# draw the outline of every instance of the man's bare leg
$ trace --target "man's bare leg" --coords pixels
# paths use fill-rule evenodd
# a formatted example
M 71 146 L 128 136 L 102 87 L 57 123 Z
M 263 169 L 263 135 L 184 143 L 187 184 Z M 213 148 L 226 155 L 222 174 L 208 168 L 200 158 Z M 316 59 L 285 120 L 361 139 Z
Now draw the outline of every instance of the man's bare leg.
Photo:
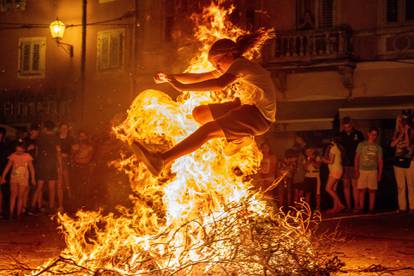
M 346 208 L 349 210 L 352 209 L 351 202 L 351 195 L 350 191 L 351 187 L 351 179 L 349 178 L 344 178 L 343 181 L 343 190 L 346 204 Z M 353 190 L 353 187 L 352 188 Z
M 201 147 L 204 143 L 213 138 L 226 137 L 220 126 L 216 121 L 212 121 L 203 125 L 190 135 L 182 141 L 167 151 L 163 153 L 159 153 L 151 152 L 138 142 L 133 143 L 131 146 L 135 153 L 145 164 L 150 171 L 154 175 L 158 175 L 161 171 L 166 163 L 168 164 L 178 158 L 194 151 Z
M 203 125 L 190 135 L 179 143 L 167 151 L 161 154 L 162 159 L 163 159 L 165 164 L 167 164 L 182 156 L 186 155 L 196 150 L 209 140 L 215 138 L 226 137 L 220 126 L 216 121 L 212 121 Z
M 357 179 L 353 178 L 351 180 L 353 193 L 354 203 L 354 209 L 361 209 L 359 205 L 359 193 L 357 185 Z

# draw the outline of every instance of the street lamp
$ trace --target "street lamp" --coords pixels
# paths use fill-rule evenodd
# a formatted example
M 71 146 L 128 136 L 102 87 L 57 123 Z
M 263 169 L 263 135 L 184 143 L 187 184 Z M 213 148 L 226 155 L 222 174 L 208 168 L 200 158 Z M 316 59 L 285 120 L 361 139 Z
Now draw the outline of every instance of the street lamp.
M 66 28 L 64 23 L 58 19 L 56 19 L 56 20 L 50 23 L 49 27 L 52 38 L 54 38 L 55 39 L 58 46 L 62 46 L 67 47 L 70 57 L 73 57 L 73 45 L 63 42 L 60 40 L 62 39 Z

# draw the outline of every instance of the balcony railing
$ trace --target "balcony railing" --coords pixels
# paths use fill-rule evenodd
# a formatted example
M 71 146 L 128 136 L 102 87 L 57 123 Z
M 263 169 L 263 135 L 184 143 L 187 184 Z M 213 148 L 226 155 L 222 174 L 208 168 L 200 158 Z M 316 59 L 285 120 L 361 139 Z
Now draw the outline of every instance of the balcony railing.
M 315 59 L 319 60 L 322 59 L 332 59 L 343 58 L 349 55 L 350 51 L 350 40 L 349 31 L 342 29 L 337 29 L 333 30 L 321 30 L 299 31 L 294 31 L 277 33 L 274 41 L 271 60 L 273 62 L 284 62 L 307 61 Z

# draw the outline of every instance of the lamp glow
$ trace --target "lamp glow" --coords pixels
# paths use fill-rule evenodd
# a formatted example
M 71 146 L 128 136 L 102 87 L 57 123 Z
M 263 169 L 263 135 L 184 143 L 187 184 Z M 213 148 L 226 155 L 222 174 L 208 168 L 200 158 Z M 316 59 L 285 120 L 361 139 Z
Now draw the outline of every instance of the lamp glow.
M 65 24 L 61 21 L 57 19 L 51 23 L 49 27 L 50 29 L 51 36 L 55 39 L 62 39 L 64 34 L 65 28 Z

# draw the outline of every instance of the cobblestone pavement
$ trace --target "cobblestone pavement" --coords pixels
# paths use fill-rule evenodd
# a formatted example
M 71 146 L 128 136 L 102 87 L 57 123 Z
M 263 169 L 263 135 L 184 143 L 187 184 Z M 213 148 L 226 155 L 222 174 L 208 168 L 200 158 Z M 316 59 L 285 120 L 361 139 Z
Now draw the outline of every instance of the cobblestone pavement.
M 346 264 L 343 270 L 347 271 L 346 275 L 380 275 L 374 272 L 364 273 L 355 271 L 370 267 L 374 269 L 379 265 L 395 269 L 392 275 L 414 275 L 414 214 L 402 214 L 389 213 L 385 214 L 354 216 L 346 216 L 326 219 L 319 227 L 319 232 L 331 232 L 337 229 L 341 237 L 345 237 L 345 241 L 335 243 L 331 256 L 337 256 Z M 64 242 L 57 229 L 57 224 L 49 217 L 44 215 L 37 217 L 24 217 L 18 220 L 0 220 L 0 269 L 4 267 L 5 257 L 10 256 L 35 267 L 50 258 L 56 257 L 64 246 Z M 341 276 L 346 273 L 336 273 Z M 412 268 L 406 270 L 402 268 Z

